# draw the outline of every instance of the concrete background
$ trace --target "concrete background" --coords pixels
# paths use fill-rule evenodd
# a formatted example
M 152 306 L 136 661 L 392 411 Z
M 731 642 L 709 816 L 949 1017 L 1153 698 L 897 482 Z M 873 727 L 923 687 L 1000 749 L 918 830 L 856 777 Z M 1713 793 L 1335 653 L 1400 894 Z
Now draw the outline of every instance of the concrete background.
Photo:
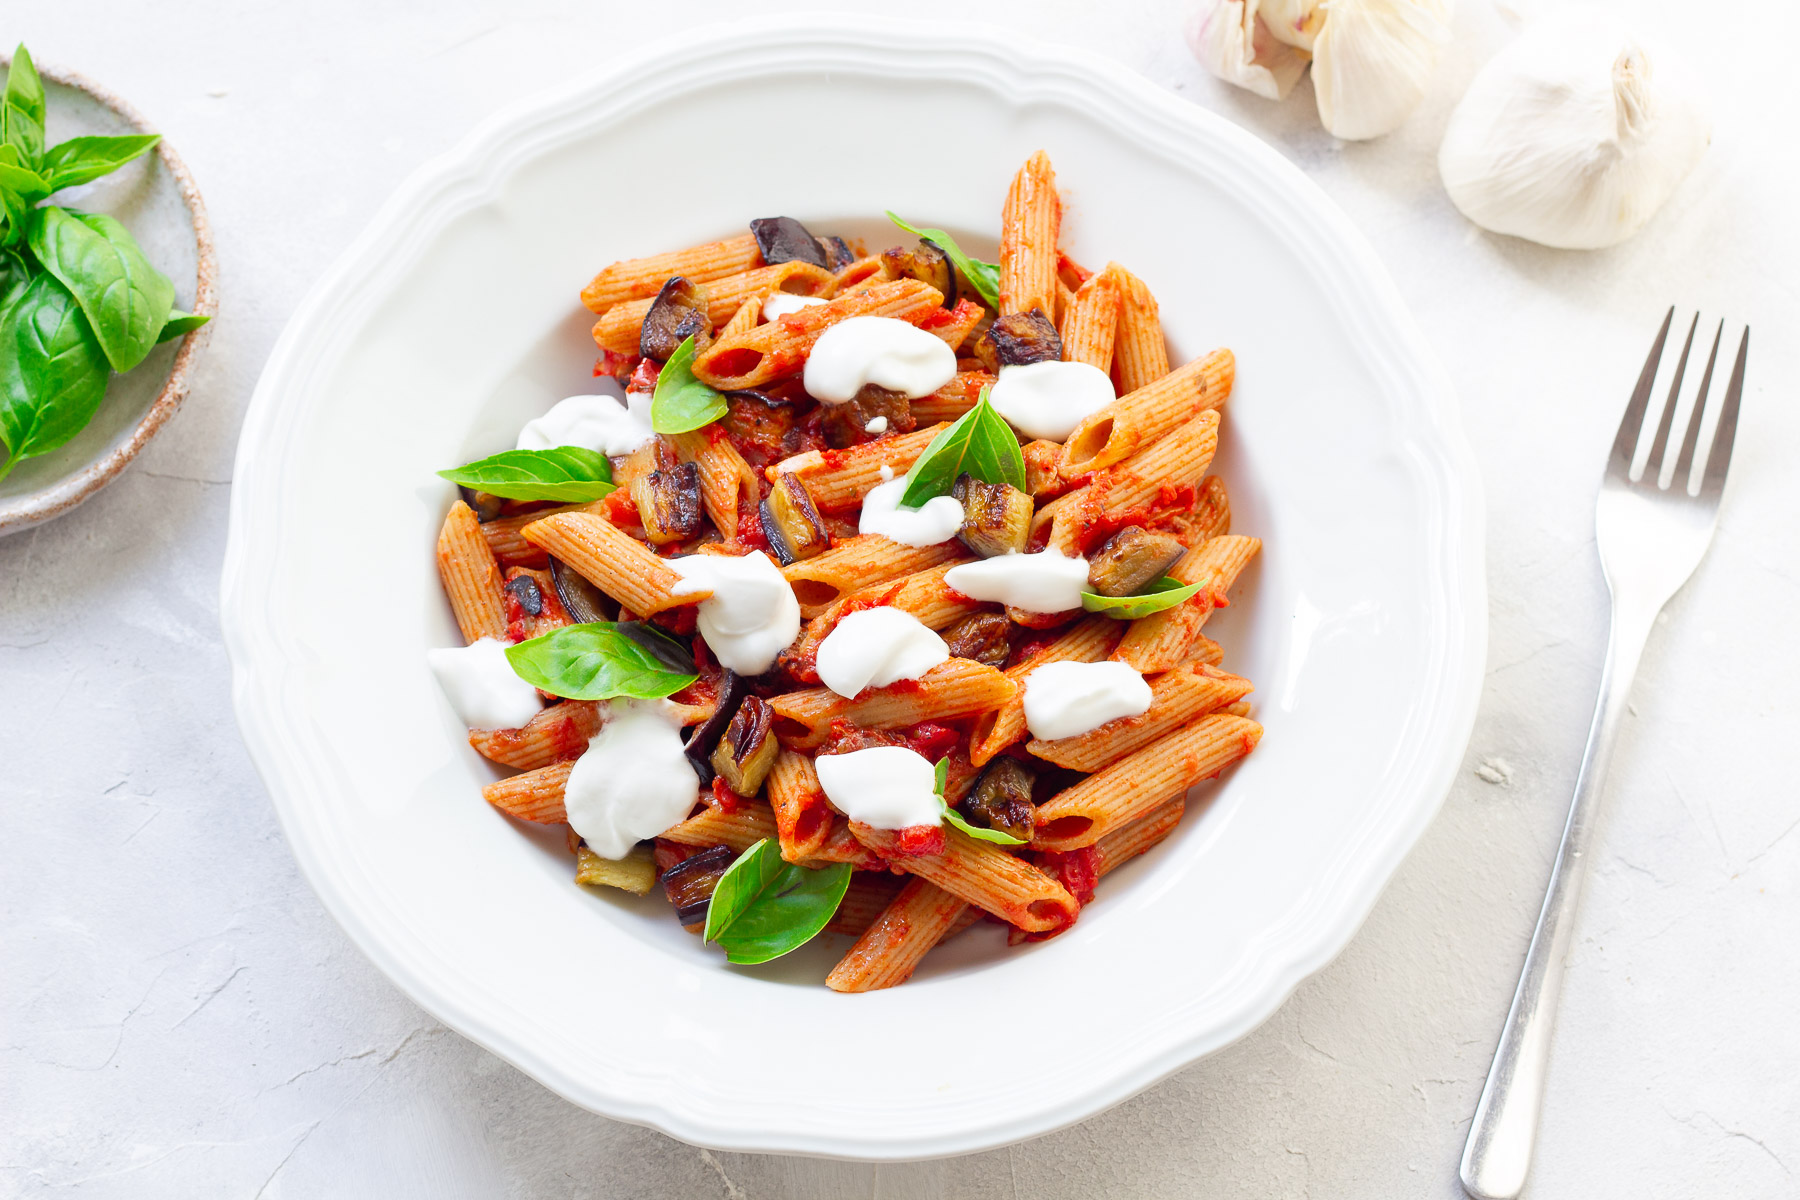
M 393 185 L 499 105 L 627 47 L 745 11 L 713 0 L 677 6 L 460 0 L 415 4 L 61 0 L 9 6 L 4 34 L 125 94 L 166 131 L 200 180 L 218 234 L 224 308 L 187 407 L 122 479 L 70 517 L 0 543 L 0 1194 L 9 1197 L 898 1197 L 1453 1197 L 1460 1147 L 1537 908 L 1577 762 L 1603 650 L 1606 600 L 1592 545 L 1592 500 L 1606 446 L 1655 324 L 1672 301 L 1757 326 L 1740 448 L 1717 542 L 1651 644 L 1624 732 L 1562 1010 L 1535 1197 L 1789 1196 L 1799 1194 L 1800 807 L 1790 768 L 1800 709 L 1793 611 L 1800 598 L 1800 472 L 1794 472 L 1800 138 L 1780 0 L 1699 7 L 1651 0 L 1630 7 L 1669 19 L 1716 100 L 1715 142 L 1695 177 L 1639 239 L 1606 253 L 1560 253 L 1482 234 L 1461 220 L 1438 187 L 1433 154 L 1454 98 L 1514 28 L 1487 0 L 1466 0 L 1426 101 L 1401 131 L 1373 144 L 1341 145 L 1318 130 L 1309 84 L 1279 107 L 1217 84 L 1192 62 L 1178 34 L 1186 1 L 911 3 L 912 13 L 986 19 L 1106 53 L 1258 132 L 1305 168 L 1367 232 L 1455 376 L 1490 500 L 1491 653 L 1482 712 L 1453 794 L 1350 948 L 1252 1036 L 1083 1126 L 1001 1151 L 945 1162 L 875 1167 L 709 1152 L 579 1111 L 424 1016 L 351 949 L 300 879 L 234 728 L 216 606 L 236 429 L 262 362 L 295 303 Z

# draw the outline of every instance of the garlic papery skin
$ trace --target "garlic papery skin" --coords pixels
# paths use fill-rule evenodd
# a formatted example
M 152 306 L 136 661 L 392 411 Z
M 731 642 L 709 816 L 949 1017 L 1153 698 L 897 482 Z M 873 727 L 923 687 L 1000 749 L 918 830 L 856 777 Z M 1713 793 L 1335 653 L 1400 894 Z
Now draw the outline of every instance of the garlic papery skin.
M 1324 21 L 1313 41 L 1313 80 L 1320 120 L 1327 130 L 1341 139 L 1360 140 L 1381 136 L 1398 127 L 1420 100 L 1449 35 L 1449 0 L 1329 0 L 1324 7 Z
M 1297 83 L 1307 64 L 1307 54 L 1275 38 L 1258 14 L 1261 0 L 1202 0 L 1186 34 L 1192 53 L 1212 74 L 1225 81 L 1273 100 L 1283 99 Z
M 1578 10 L 1545 17 L 1483 67 L 1452 115 L 1439 154 L 1439 171 L 1453 203 L 1477 226 L 1559 248 L 1592 249 L 1615 245 L 1639 231 L 1692 169 L 1710 141 L 1710 117 L 1696 81 L 1683 64 L 1659 46 L 1654 53 L 1610 16 Z
M 1326 17 L 1325 0 L 1261 0 L 1257 14 L 1273 38 L 1288 45 L 1311 52 L 1316 36 Z

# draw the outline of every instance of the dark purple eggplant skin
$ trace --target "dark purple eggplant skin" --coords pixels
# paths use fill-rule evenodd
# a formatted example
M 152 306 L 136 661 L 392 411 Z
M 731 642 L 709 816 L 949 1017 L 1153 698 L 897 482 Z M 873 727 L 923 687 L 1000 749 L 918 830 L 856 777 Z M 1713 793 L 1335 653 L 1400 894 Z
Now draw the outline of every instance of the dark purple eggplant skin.
M 800 261 L 823 268 L 828 266 L 826 253 L 816 238 L 798 221 L 790 217 L 756 218 L 749 223 L 765 265 L 771 265 L 791 261 Z
M 503 514 L 505 501 L 500 497 L 473 489 L 463 485 L 457 485 L 462 500 L 477 514 L 478 522 L 485 523 L 498 518 Z
M 801 483 L 789 473 L 778 475 L 769 493 L 759 504 L 759 522 L 770 549 L 781 565 L 785 566 L 820 553 L 829 547 L 829 534 L 809 494 Z
M 614 631 L 635 642 L 649 653 L 669 671 L 679 674 L 695 674 L 697 670 L 691 649 L 665 631 L 650 622 L 630 621 L 613 624 Z
M 703 348 L 700 343 L 710 341 L 711 328 L 705 289 L 680 276 L 675 276 L 665 281 L 643 321 L 640 334 L 640 355 L 665 363 L 688 336 L 696 337 L 696 350 Z
M 684 752 L 700 779 L 703 788 L 711 785 L 716 772 L 710 760 L 713 751 L 750 689 L 744 678 L 726 669 L 719 680 L 718 701 L 713 713 L 707 720 L 695 727 L 684 746 Z
M 826 268 L 834 272 L 840 271 L 856 260 L 854 252 L 842 236 L 825 236 L 817 239 L 825 253 Z
M 666 895 L 676 911 L 677 920 L 684 926 L 703 924 L 708 914 L 711 898 L 719 880 L 738 856 L 728 845 L 716 845 L 689 857 L 663 873 L 661 881 Z
M 517 600 L 524 614 L 534 617 L 541 615 L 544 605 L 544 600 L 540 588 L 531 576 L 522 574 L 507 582 L 502 586 Z
M 610 622 L 616 617 L 617 611 L 611 600 L 589 581 L 557 558 L 550 556 L 550 572 L 555 591 L 573 622 L 580 623 Z
M 976 343 L 975 354 L 987 370 L 996 373 L 1004 366 L 1061 360 L 1063 349 L 1059 333 L 1040 308 L 1027 313 L 1011 313 L 998 318 Z

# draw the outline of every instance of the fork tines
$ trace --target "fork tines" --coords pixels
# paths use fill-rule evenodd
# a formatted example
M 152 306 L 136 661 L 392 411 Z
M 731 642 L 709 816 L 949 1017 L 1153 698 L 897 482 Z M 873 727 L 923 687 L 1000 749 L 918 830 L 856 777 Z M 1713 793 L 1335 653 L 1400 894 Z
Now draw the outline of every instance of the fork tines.
M 1648 418 L 1649 402 L 1674 315 L 1671 307 L 1656 337 L 1618 429 L 1607 473 L 1629 483 L 1631 463 Z M 1699 494 L 1716 499 L 1724 484 L 1732 452 L 1744 382 L 1750 330 L 1746 327 L 1740 342 L 1735 363 L 1709 448 Z M 1724 324 L 1721 319 L 1691 410 L 1670 484 L 1686 493 L 1707 406 Z M 1658 487 L 1679 396 L 1699 320 L 1697 312 L 1683 344 L 1640 482 Z

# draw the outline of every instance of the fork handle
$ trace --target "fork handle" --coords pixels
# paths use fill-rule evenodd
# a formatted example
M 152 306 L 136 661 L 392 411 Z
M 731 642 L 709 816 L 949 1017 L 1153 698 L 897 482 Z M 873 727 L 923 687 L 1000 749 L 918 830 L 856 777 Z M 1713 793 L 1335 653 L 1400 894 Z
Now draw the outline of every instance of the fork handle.
M 1521 1194 L 1531 1165 L 1541 1114 L 1554 1022 L 1585 871 L 1586 859 L 1618 725 L 1650 630 L 1659 609 L 1623 612 L 1614 601 L 1608 649 L 1597 702 L 1569 812 L 1542 907 L 1515 994 L 1472 1123 L 1460 1167 L 1462 1187 L 1473 1200 L 1513 1200 Z

